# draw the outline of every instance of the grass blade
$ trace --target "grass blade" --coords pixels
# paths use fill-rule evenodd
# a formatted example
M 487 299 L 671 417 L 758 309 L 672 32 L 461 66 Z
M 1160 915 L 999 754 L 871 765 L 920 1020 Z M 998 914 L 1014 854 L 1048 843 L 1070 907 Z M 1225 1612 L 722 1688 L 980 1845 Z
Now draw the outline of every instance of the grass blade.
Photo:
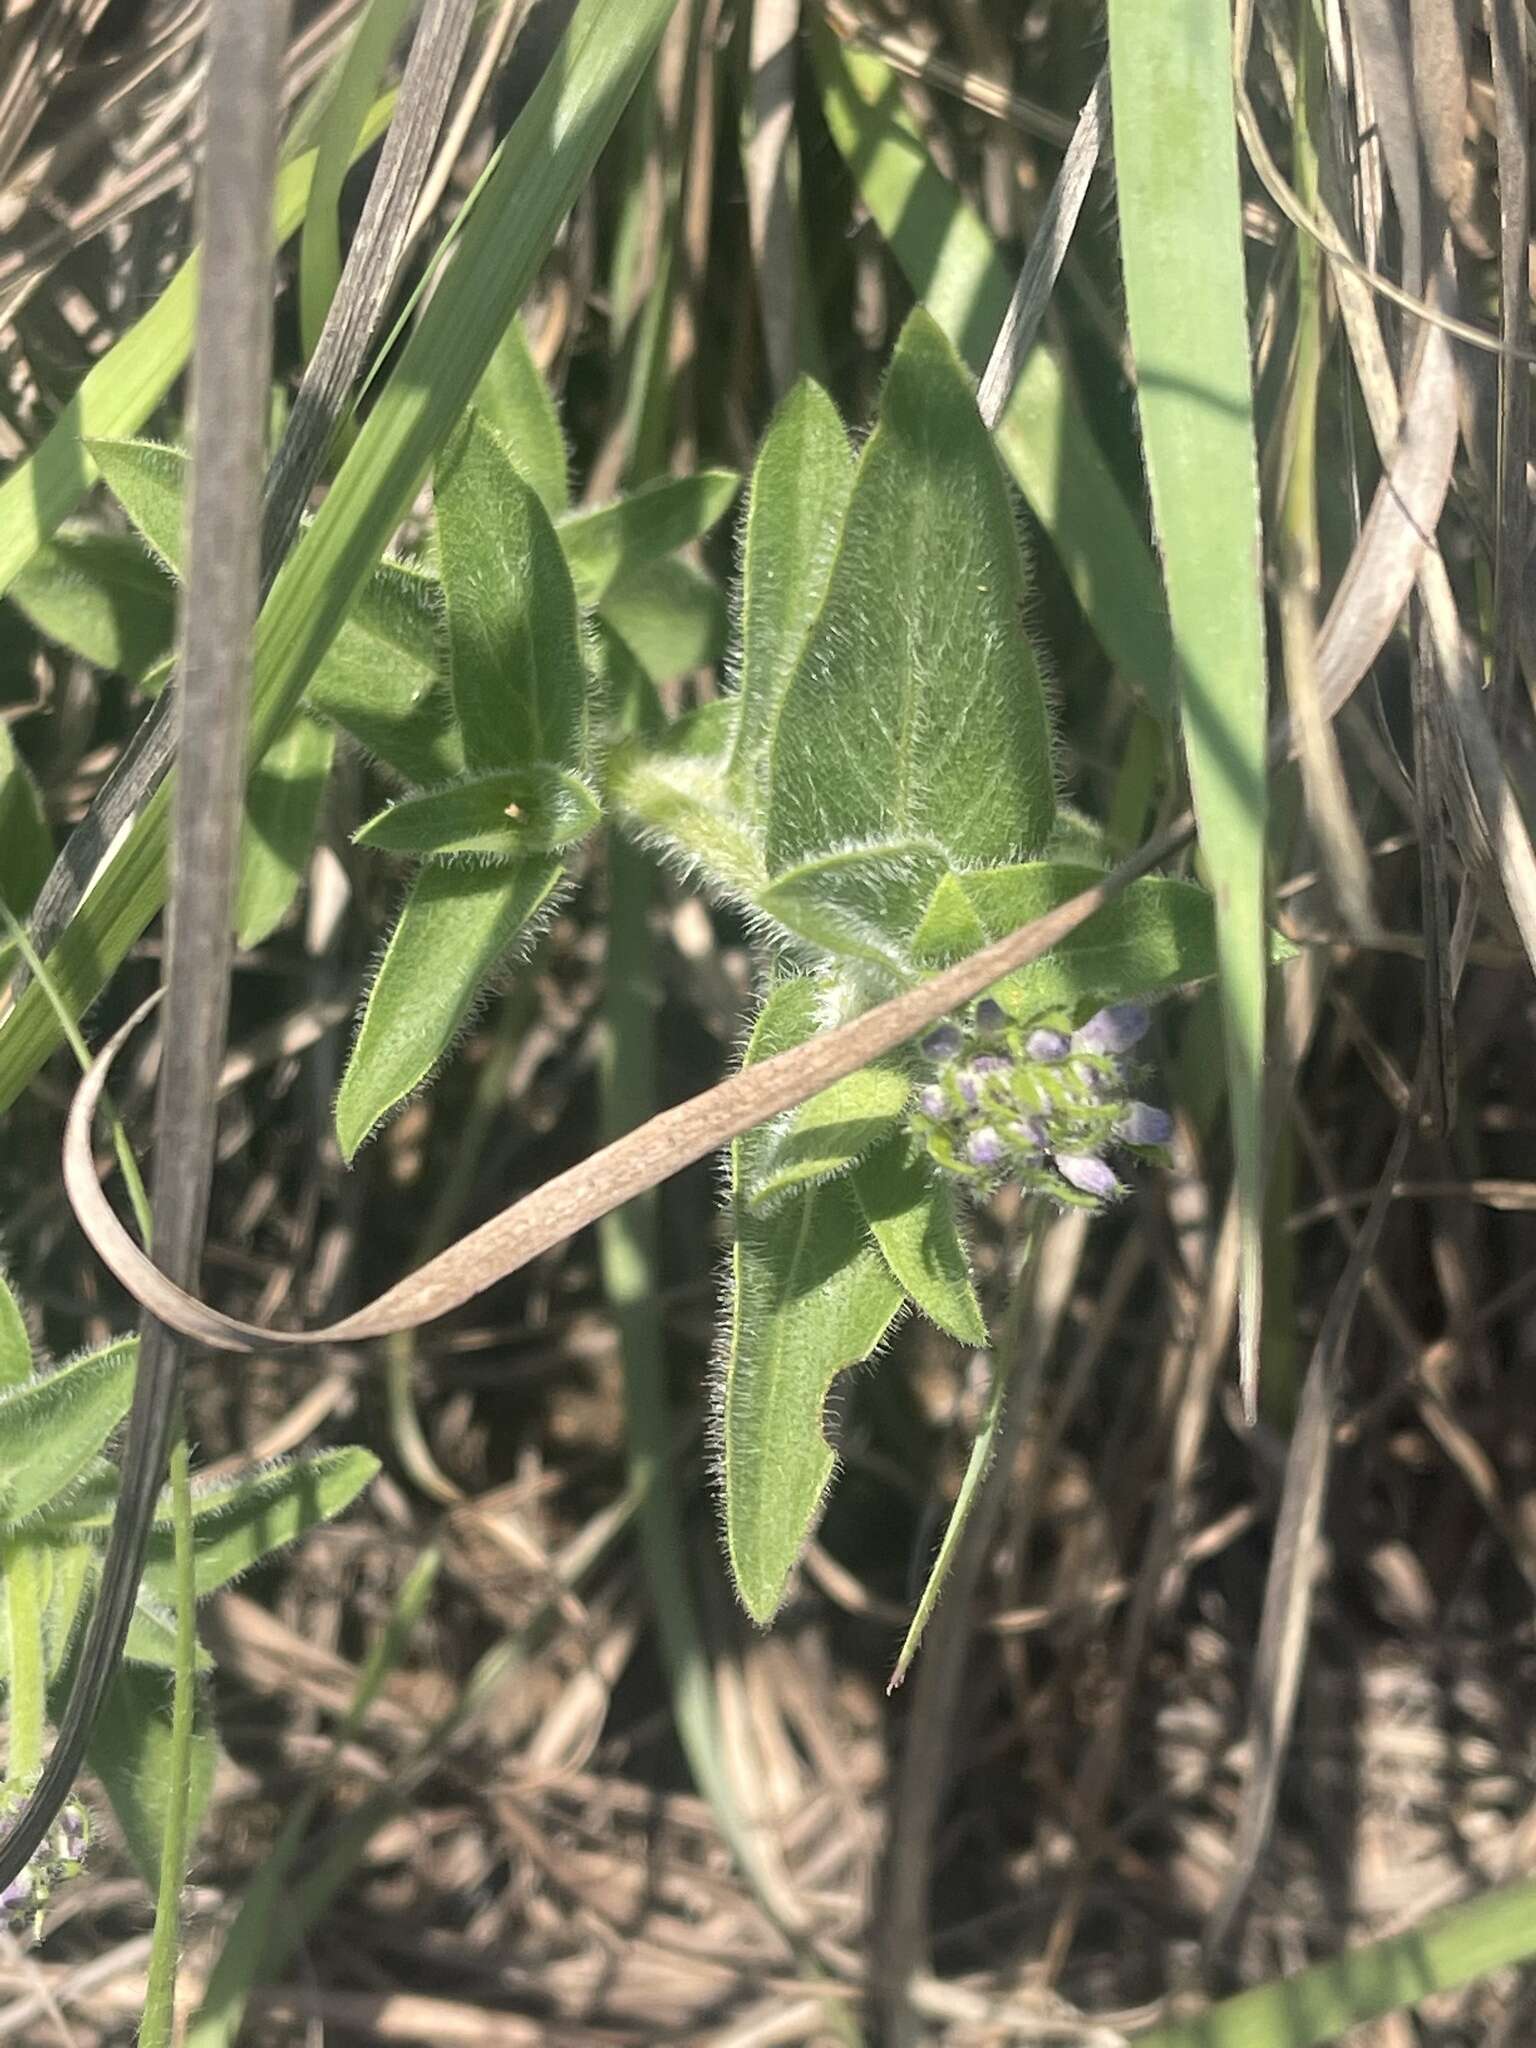
M 1266 682 L 1260 540 L 1238 171 L 1232 97 L 1230 20 L 1226 0 L 1180 0 L 1153 10 L 1134 0 L 1112 0 L 1109 17 L 1117 176 L 1128 324 L 1137 362 L 1141 428 L 1174 638 L 1185 744 L 1202 849 L 1216 889 L 1218 949 L 1233 1140 L 1243 1237 L 1241 1345 L 1245 1388 L 1251 1405 L 1260 1333 L 1264 1175 L 1262 1109 L 1266 973 L 1264 898 Z

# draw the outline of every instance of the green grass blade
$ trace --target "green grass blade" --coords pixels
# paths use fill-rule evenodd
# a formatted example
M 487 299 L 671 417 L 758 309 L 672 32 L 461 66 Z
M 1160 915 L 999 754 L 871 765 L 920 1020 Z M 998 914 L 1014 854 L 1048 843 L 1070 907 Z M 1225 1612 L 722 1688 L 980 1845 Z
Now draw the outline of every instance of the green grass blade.
M 1105 653 L 1166 724 L 1172 716 L 1172 654 L 1158 574 L 1143 533 L 1107 462 L 1059 359 L 1039 345 L 1028 358 L 996 434 L 997 447 L 1059 557 L 1074 593 Z M 974 372 L 980 375 L 1008 305 L 1013 278 L 981 220 L 936 168 L 902 103 L 898 78 L 880 58 L 845 47 L 816 19 L 811 38 L 827 124 L 867 206 L 914 290 Z M 1148 8 L 1149 29 L 1162 10 Z
M 1525 1880 L 1493 1891 L 1452 1909 L 1414 1930 L 1363 1946 L 1330 1961 L 1235 1996 L 1198 2015 L 1134 2036 L 1134 2048 L 1318 2048 L 1342 2039 L 1354 2027 L 1536 1956 L 1536 1880 Z
M 660 37 L 674 0 L 583 0 L 552 63 L 481 183 L 473 212 L 458 237 L 457 254 L 428 303 L 313 524 L 283 566 L 258 625 L 248 759 L 257 760 L 286 722 L 475 386 Z M 165 829 L 172 775 L 149 802 L 50 957 L 56 988 L 76 1016 L 92 1000 L 163 901 Z M 13 1101 L 58 1040 L 58 1026 L 35 985 L 0 1023 L 0 1110 Z M 92 433 L 131 433 L 146 409 L 100 417 L 88 407 Z M 74 474 L 86 459 L 77 442 L 84 427 L 78 411 L 71 432 L 72 481 L 60 518 L 86 484 Z M 5 496 L 0 503 L 0 585 L 6 568 Z
M 76 506 L 95 480 L 97 469 L 84 444 L 88 438 L 130 436 L 144 424 L 185 366 L 192 340 L 199 262 L 195 251 L 176 273 L 152 308 L 94 365 L 35 452 L 0 484 L 0 593 Z M 309 153 L 283 168 L 275 184 L 274 211 L 277 241 L 292 235 L 305 212 L 315 165 L 315 157 Z M 357 137 L 357 153 L 370 146 L 386 126 L 394 105 L 393 92 L 374 103 Z
M 1227 0 L 1177 0 L 1153 9 L 1140 0 L 1111 0 L 1109 19 L 1118 196 L 1128 321 L 1137 367 L 1141 429 L 1174 636 L 1184 738 L 1203 853 L 1216 890 L 1218 954 L 1242 1239 L 1242 1349 L 1245 1386 L 1256 1378 L 1261 1306 L 1264 1171 L 1262 1113 L 1266 970 L 1264 903 L 1266 679 L 1259 515 Z

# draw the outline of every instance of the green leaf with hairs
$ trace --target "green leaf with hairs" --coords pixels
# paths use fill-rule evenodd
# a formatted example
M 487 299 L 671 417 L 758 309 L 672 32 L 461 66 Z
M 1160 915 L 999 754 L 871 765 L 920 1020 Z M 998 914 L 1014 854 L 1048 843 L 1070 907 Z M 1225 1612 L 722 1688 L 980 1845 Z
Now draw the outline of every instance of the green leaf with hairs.
M 961 865 L 1017 860 L 1047 842 L 1054 814 L 1050 735 L 1039 669 L 1022 621 L 1028 591 L 1009 495 L 966 372 L 936 324 L 919 308 L 905 324 L 888 373 L 876 426 L 861 455 L 827 592 L 783 697 L 772 742 L 766 853 L 772 876 L 851 845 L 918 839 L 933 841 Z
M 336 740 L 332 729 L 301 712 L 256 768 L 247 791 L 236 905 L 236 930 L 239 944 L 248 949 L 259 945 L 282 923 L 300 888 L 314 848 Z
M 125 1415 L 132 1397 L 137 1358 L 137 1339 L 124 1339 L 71 1361 L 55 1371 L 34 1378 L 0 1395 L 0 1526 L 25 1522 L 58 1496 L 90 1466 Z
M 140 684 L 164 660 L 172 645 L 175 621 L 175 588 L 163 569 L 129 535 L 65 530 L 40 548 L 10 586 L 9 599 L 43 636 L 103 670 Z
M 529 941 L 540 914 L 547 911 L 564 871 L 558 859 L 532 855 L 513 864 L 481 868 L 455 863 L 429 863 L 421 869 L 406 899 L 368 996 L 335 1107 L 337 1135 L 344 1157 L 350 1160 L 377 1123 L 421 1085 L 452 1045 L 484 987 L 515 946 Z
M 34 1366 L 30 1337 L 19 1301 L 9 1285 L 4 1269 L 0 1267 L 0 1391 L 22 1385 L 32 1377 Z
M 977 1348 L 987 1345 L 988 1333 L 975 1292 L 968 1255 L 957 1217 L 955 1192 L 905 1136 L 897 1134 L 861 1161 L 853 1173 L 851 1185 L 867 1224 L 895 1278 L 924 1314 L 959 1342 Z
M 170 1678 L 139 1664 L 121 1664 L 109 1686 L 89 1743 L 88 1762 L 103 1784 L 133 1861 L 152 1893 L 158 1889 L 161 1843 L 164 1837 L 173 1756 Z M 212 1789 L 217 1750 L 205 1687 L 196 1687 L 187 1827 L 188 1840 L 194 1838 Z
M 468 765 L 473 769 L 497 769 L 544 761 L 580 768 L 587 761 L 589 680 L 581 650 L 579 622 L 571 575 L 553 526 L 537 495 L 518 473 L 503 442 L 472 411 L 438 463 L 435 479 L 439 556 L 448 627 L 450 680 Z
M 609 505 L 567 515 L 558 526 L 560 540 L 584 605 L 599 605 L 615 583 L 705 534 L 726 512 L 739 490 L 740 478 L 733 470 L 706 469 L 687 476 L 658 478 Z
M 831 852 L 808 860 L 778 876 L 756 896 L 757 906 L 795 935 L 835 956 L 868 962 L 901 976 L 910 976 L 912 937 L 950 864 L 944 852 L 931 842 L 909 841 Z
M 195 1585 L 200 1600 L 314 1528 L 344 1511 L 380 1471 L 378 1458 L 363 1448 L 346 1446 L 244 1474 L 236 1485 L 221 1487 L 214 1497 L 193 1497 Z M 174 1532 L 158 1527 L 152 1532 L 142 1584 L 148 1594 L 171 1610 L 175 1600 Z
M 583 837 L 601 820 L 600 806 L 590 787 L 577 774 L 542 761 L 522 767 L 495 771 L 471 777 L 443 789 L 400 800 L 369 820 L 354 836 L 357 843 L 374 849 L 425 858 L 472 855 L 508 859 L 535 851 L 553 851 Z
M 600 606 L 601 621 L 620 639 L 654 684 L 663 685 L 697 669 L 718 666 L 724 659 L 728 635 L 726 602 L 716 581 L 682 558 L 668 557 L 628 573 L 609 587 Z
M 679 719 L 657 739 L 639 735 L 617 745 L 605 764 L 606 795 L 627 828 L 651 847 L 733 896 L 755 901 L 765 884 L 761 844 L 744 812 L 728 773 L 737 711 L 735 699 L 714 699 Z
M 766 808 L 770 748 L 780 708 L 828 585 L 853 482 L 853 454 L 836 408 L 821 387 L 807 379 L 796 385 L 779 407 L 764 438 L 753 469 L 742 547 L 740 711 L 731 772 L 753 816 L 760 819 Z
M 559 414 L 551 393 L 532 356 L 520 315 L 506 327 L 474 395 L 473 405 L 503 441 L 520 476 L 532 487 L 551 518 L 557 518 L 568 509 L 570 497 L 566 446 Z
M 4 723 L 0 721 L 0 898 L 18 919 L 30 909 L 52 865 L 53 845 L 38 787 Z M 5 946 L 0 943 L 0 965 L 5 961 Z

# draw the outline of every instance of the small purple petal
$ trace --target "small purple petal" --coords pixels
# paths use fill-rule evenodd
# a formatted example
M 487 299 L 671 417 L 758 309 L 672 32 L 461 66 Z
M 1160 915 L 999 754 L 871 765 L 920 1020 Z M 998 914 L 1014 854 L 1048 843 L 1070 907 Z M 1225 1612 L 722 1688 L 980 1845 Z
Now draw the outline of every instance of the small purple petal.
M 1129 1145 L 1143 1147 L 1160 1147 L 1168 1144 L 1173 1134 L 1173 1119 L 1166 1110 L 1138 1101 L 1133 1101 L 1116 1127 L 1117 1135 Z
M 1072 1045 L 1078 1051 L 1100 1054 L 1118 1054 L 1136 1045 L 1149 1029 L 1150 1017 L 1145 1007 L 1137 1003 L 1125 1003 L 1102 1008 L 1073 1034 Z
M 997 1167 L 1005 1157 L 1005 1147 L 997 1132 L 991 1126 L 985 1126 L 971 1134 L 967 1144 L 967 1156 L 971 1164 L 983 1168 Z
M 978 1098 L 978 1084 L 969 1070 L 963 1070 L 957 1074 L 955 1084 L 966 1107 L 975 1108 Z
M 1065 1181 L 1080 1191 L 1097 1199 L 1109 1200 L 1119 1193 L 1119 1184 L 1113 1171 L 1103 1160 L 1091 1155 L 1058 1155 L 1055 1164 Z
M 1037 1118 L 1028 1118 L 1010 1125 L 1009 1130 L 1016 1143 L 1037 1157 L 1043 1155 L 1048 1148 L 1048 1134 L 1042 1121 Z
M 1008 1014 L 999 1003 L 989 997 L 980 1000 L 975 1006 L 974 1017 L 976 1028 L 983 1033 L 994 1033 L 1003 1029 L 1008 1022 Z
M 922 1114 L 936 1120 L 941 1120 L 946 1116 L 948 1109 L 948 1100 L 942 1088 L 932 1083 L 920 1089 L 917 1096 L 917 1105 Z
M 953 1024 L 946 1023 L 938 1026 L 926 1035 L 920 1042 L 920 1048 L 926 1057 L 936 1061 L 947 1060 L 956 1057 L 963 1047 L 964 1041 L 962 1032 Z
M 1054 1063 L 1064 1058 L 1070 1048 L 1070 1041 L 1064 1033 L 1050 1028 L 1040 1028 L 1032 1032 L 1026 1041 L 1025 1050 L 1030 1060 L 1040 1063 Z
M 23 1910 L 29 1905 L 33 1895 L 33 1881 L 29 1871 L 25 1867 L 4 1887 L 0 1889 L 0 1912 L 9 1914 Z
M 973 1076 L 1008 1071 L 1014 1066 L 1011 1056 L 1005 1053 L 981 1053 L 972 1058 L 968 1070 Z

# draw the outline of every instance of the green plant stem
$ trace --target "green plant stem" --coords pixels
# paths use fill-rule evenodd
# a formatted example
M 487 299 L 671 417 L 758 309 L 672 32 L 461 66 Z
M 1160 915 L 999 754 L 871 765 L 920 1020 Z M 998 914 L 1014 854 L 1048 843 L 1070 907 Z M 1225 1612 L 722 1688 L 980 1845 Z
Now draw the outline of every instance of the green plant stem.
M 7 1782 L 27 1788 L 41 1770 L 46 1702 L 46 1680 L 42 1625 L 42 1600 L 39 1582 L 40 1552 L 23 1532 L 0 1537 L 0 1581 L 4 1590 L 4 1610 L 8 1639 L 9 1671 L 7 1705 L 8 1727 Z
M 170 1486 L 176 1585 L 176 1645 L 169 1772 L 154 1929 L 139 2048 L 169 2048 L 173 2033 L 175 1983 L 180 1944 L 180 1897 L 188 1855 L 188 1826 L 193 1733 L 196 1705 L 196 1595 L 189 1451 L 184 1429 L 179 1423 L 170 1463 Z

